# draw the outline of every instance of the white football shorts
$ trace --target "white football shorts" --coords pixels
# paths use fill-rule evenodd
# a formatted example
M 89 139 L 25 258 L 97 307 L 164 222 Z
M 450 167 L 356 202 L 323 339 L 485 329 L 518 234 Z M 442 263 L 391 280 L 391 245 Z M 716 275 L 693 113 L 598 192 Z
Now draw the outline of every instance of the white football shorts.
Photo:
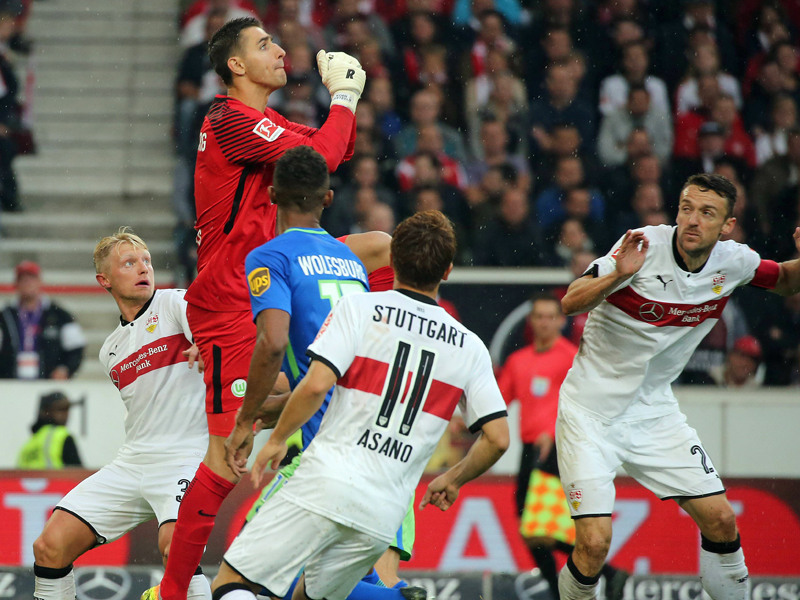
M 556 440 L 561 481 L 573 518 L 592 516 L 607 516 L 613 513 L 615 498 L 614 478 L 620 466 L 631 476 L 661 499 L 710 496 L 724 492 L 723 485 L 695 430 L 687 424 L 685 415 L 678 411 L 661 417 L 632 422 L 605 423 L 578 408 L 568 407 L 561 403 L 556 424 Z
M 304 568 L 306 592 L 309 597 L 330 600 L 344 600 L 388 547 L 388 543 L 300 507 L 286 500 L 280 491 L 261 507 L 255 516 L 243 529 L 224 555 L 224 560 L 246 580 L 259 584 L 280 598 L 285 595 L 294 579 Z
M 55 507 L 69 512 L 88 525 L 96 535 L 99 544 L 115 541 L 140 524 L 156 517 L 159 527 L 166 522 L 175 521 L 183 494 L 194 477 L 201 460 L 196 457 L 185 457 L 164 462 L 154 462 L 150 464 L 135 464 L 116 459 L 77 485 Z

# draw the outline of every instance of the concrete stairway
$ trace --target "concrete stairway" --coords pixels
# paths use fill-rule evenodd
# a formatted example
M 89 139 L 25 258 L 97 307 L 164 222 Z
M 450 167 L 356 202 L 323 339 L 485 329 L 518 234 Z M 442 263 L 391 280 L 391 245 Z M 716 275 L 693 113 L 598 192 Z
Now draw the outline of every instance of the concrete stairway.
M 177 44 L 177 0 L 48 0 L 35 3 L 29 29 L 35 45 L 36 86 L 33 103 L 36 138 L 40 148 L 38 155 L 20 158 L 16 164 L 23 193 L 33 195 L 75 194 L 91 196 L 114 196 L 167 195 L 171 189 L 172 159 L 170 145 L 175 68 L 179 55 Z
M 177 0 L 49 0 L 35 3 L 29 24 L 36 78 L 33 102 L 34 133 L 39 152 L 15 160 L 24 212 L 0 215 L 3 233 L 0 243 L 0 284 L 12 284 L 14 264 L 26 258 L 41 263 L 45 285 L 96 286 L 91 254 L 97 240 L 127 224 L 147 241 L 155 262 L 157 284 L 170 284 L 174 267 L 172 233 L 175 220 L 170 203 L 174 162 L 171 138 L 174 80 L 180 52 L 177 42 Z M 54 300 L 76 316 L 90 339 L 80 377 L 93 379 L 102 375 L 96 357 L 101 343 L 116 324 L 118 315 L 114 301 L 106 295 L 88 292 L 54 296 Z M 14 294 L 0 294 L 0 305 L 13 298 Z

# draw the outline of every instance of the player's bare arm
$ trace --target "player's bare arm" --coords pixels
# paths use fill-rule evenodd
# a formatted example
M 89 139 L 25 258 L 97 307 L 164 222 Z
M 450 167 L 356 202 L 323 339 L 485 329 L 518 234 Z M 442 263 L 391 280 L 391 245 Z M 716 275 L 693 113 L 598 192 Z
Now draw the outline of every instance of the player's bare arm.
M 581 277 L 571 283 L 566 294 L 561 302 L 564 313 L 570 316 L 590 311 L 600 304 L 607 297 L 623 282 L 635 274 L 643 265 L 649 245 L 649 241 L 643 232 L 629 230 L 624 236 L 616 256 L 616 270 L 600 277 L 587 276 Z
M 237 416 L 235 427 L 225 442 L 226 452 L 226 461 L 235 475 L 242 476 L 246 471 L 246 463 L 252 449 L 253 439 L 253 426 L 260 413 L 262 405 L 275 385 L 288 342 L 290 315 L 284 311 L 277 309 L 265 309 L 256 318 L 257 337 L 248 374 L 246 391 L 242 407 Z
M 774 289 L 769 290 L 786 297 L 800 292 L 800 259 L 793 259 L 795 260 L 786 261 L 779 264 L 780 270 L 777 282 Z M 792 235 L 798 252 L 800 252 L 800 227 L 797 227 Z
M 321 407 L 329 390 L 336 384 L 337 378 L 336 374 L 330 367 L 319 361 L 313 361 L 306 375 L 299 383 L 288 400 L 268 441 L 258 454 L 251 473 L 251 478 L 256 489 L 260 486 L 262 474 L 268 463 L 274 471 L 278 469 L 281 461 L 287 452 L 286 440 L 315 414 Z
M 504 454 L 509 444 L 509 430 L 506 416 L 486 422 L 482 427 L 482 434 L 471 447 L 466 456 L 447 471 L 430 482 L 419 506 L 420 510 L 430 503 L 444 511 L 451 507 L 456 501 L 460 488 L 466 483 L 476 478 L 487 470 Z
M 364 264 L 368 273 L 389 265 L 389 261 L 391 238 L 389 234 L 379 231 L 368 232 L 348 235 L 344 243 L 353 251 Z
M 277 422 L 292 392 L 288 391 L 280 394 L 272 394 L 265 400 L 260 409 L 257 418 L 263 428 L 273 428 Z

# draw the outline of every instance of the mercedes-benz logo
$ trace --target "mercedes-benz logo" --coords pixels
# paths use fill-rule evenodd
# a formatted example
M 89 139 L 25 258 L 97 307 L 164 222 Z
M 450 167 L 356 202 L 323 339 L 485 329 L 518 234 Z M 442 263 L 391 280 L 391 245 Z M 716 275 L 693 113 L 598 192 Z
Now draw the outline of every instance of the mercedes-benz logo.
M 640 305 L 639 314 L 644 321 L 651 322 L 659 321 L 664 315 L 664 309 L 661 304 L 654 302 L 650 302 Z
M 76 595 L 78 600 L 124 600 L 131 588 L 131 577 L 125 570 L 116 568 L 85 568 L 75 570 Z
M 119 389 L 120 381 L 119 374 L 116 369 L 112 369 L 110 376 L 113 384 Z

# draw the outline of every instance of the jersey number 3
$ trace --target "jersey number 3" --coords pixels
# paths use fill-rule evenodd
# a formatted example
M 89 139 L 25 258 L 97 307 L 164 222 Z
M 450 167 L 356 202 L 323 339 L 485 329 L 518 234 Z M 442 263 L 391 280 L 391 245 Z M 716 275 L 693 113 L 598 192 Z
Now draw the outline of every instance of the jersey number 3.
M 412 348 L 410 344 L 400 341 L 388 375 L 388 382 L 376 423 L 380 427 L 387 428 L 398 400 L 408 387 L 403 385 L 406 378 L 406 371 Z M 435 354 L 428 350 L 421 350 L 419 361 L 406 405 L 399 431 L 403 435 L 408 435 L 425 398 L 435 359 Z

